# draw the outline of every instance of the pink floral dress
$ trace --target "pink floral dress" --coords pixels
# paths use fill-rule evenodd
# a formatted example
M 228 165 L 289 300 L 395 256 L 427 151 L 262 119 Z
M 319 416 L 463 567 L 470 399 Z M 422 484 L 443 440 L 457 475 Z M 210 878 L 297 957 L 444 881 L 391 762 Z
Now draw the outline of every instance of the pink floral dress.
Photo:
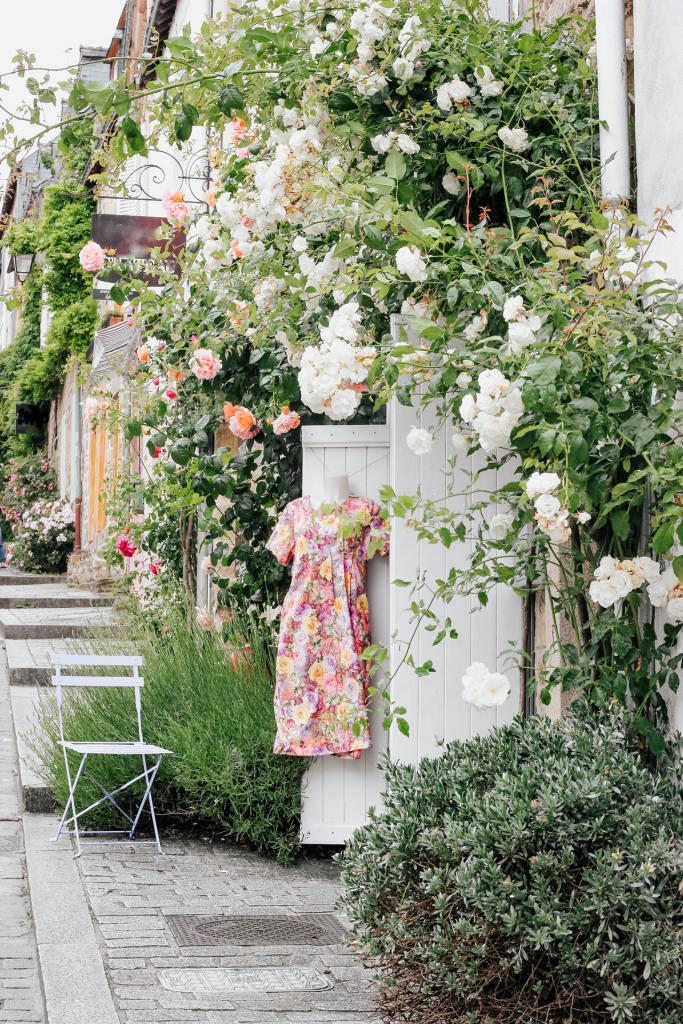
M 293 557 L 292 583 L 283 605 L 276 671 L 275 712 L 278 730 L 273 752 L 308 757 L 329 754 L 358 759 L 361 750 L 372 746 L 365 701 L 368 682 L 368 663 L 358 657 L 370 643 L 369 612 L 365 589 L 366 559 L 376 551 L 382 556 L 389 552 L 388 524 L 379 517 L 379 506 L 369 499 L 352 495 L 329 514 L 314 510 L 306 497 L 295 500 L 285 508 L 267 546 L 283 565 Z M 345 539 L 342 534 L 342 524 L 354 522 L 354 531 Z

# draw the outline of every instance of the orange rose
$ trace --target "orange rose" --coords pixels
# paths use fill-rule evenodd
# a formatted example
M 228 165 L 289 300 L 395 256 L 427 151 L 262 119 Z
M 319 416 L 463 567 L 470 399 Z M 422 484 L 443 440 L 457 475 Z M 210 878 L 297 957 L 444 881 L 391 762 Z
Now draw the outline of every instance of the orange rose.
M 291 675 L 293 670 L 294 664 L 292 659 L 286 656 L 281 656 L 277 658 L 276 667 L 277 673 L 283 676 L 287 677 Z
M 357 599 L 357 607 L 361 614 L 368 614 L 369 608 L 368 601 L 366 595 L 362 594 Z
M 332 565 L 331 558 L 327 557 L 321 564 L 319 570 L 319 574 L 325 579 L 329 581 L 332 577 Z
M 352 706 L 347 702 L 342 702 L 337 705 L 337 711 L 340 716 L 344 718 L 348 718 L 352 713 Z
M 137 348 L 137 354 L 138 360 L 142 363 L 147 363 L 150 361 L 150 357 L 149 352 L 146 346 L 143 345 Z
M 300 535 L 297 539 L 295 547 L 295 551 L 297 555 L 302 555 L 308 553 L 308 540 L 305 535 Z
M 343 648 L 340 654 L 340 659 L 341 663 L 344 668 L 348 668 L 354 659 L 354 652 L 347 648 Z
M 334 602 L 334 611 L 337 616 L 341 615 L 343 610 L 343 602 L 341 598 L 337 597 Z
M 250 431 L 256 423 L 255 419 L 252 413 L 244 407 L 237 407 L 231 419 L 235 420 L 237 426 L 244 431 Z
M 310 709 L 307 705 L 299 705 L 292 710 L 292 719 L 299 724 L 304 724 L 308 722 L 311 713 Z
M 233 404 L 227 401 L 223 408 L 223 414 L 227 421 L 235 414 L 235 408 Z

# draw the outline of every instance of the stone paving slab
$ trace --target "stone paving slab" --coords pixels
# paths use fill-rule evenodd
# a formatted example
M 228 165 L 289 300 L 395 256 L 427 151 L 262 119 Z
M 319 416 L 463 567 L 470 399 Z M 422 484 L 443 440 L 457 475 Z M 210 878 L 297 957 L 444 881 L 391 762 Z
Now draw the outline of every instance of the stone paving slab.
M 13 640 L 55 639 L 79 637 L 91 632 L 101 631 L 112 623 L 112 608 L 78 608 L 24 608 L 0 609 L 0 637 Z
M 299 1021 L 314 1024 L 367 1024 L 372 1020 L 373 990 L 370 973 L 357 962 L 353 946 L 337 943 L 325 946 L 179 946 L 167 920 L 167 914 L 272 914 L 335 913 L 348 928 L 345 918 L 333 909 L 341 891 L 340 869 L 327 858 L 302 858 L 294 868 L 282 868 L 273 860 L 227 842 L 163 838 L 164 857 L 146 847 L 133 847 L 125 843 L 85 849 L 81 858 L 73 862 L 70 839 L 63 837 L 49 850 L 44 840 L 56 826 L 56 816 L 31 816 L 30 833 L 40 827 L 44 850 L 29 863 L 29 879 L 35 902 L 39 943 L 55 936 L 50 921 L 63 918 L 68 900 L 73 899 L 74 924 L 68 928 L 68 941 L 87 930 L 84 913 L 87 906 L 119 1024 L 147 1024 L 164 1021 L 214 1022 L 218 1024 L 287 1024 Z M 162 971 L 231 968 L 304 967 L 322 974 L 331 988 L 317 991 L 170 991 L 161 984 Z M 53 906 L 40 923 L 38 907 L 49 898 Z M 73 880 L 74 870 L 79 874 L 80 898 Z M 254 899 L 261 898 L 267 906 L 256 906 Z
M 0 587 L 7 586 L 21 586 L 60 583 L 64 584 L 66 581 L 66 575 L 48 575 L 25 573 L 9 568 L 5 569 L 0 569 Z
M 31 1024 L 46 1024 L 39 972 L 34 927 L 28 889 L 17 758 L 5 653 L 0 650 L 0 800 L 2 804 L 2 818 L 10 820 L 0 821 L 0 1020 L 11 1022 L 27 1021 Z
M 112 605 L 114 601 L 113 595 L 97 594 L 71 587 L 61 583 L 44 583 L 42 584 L 28 584 L 20 586 L 6 584 L 0 588 L 0 608 L 64 608 L 87 607 L 106 607 Z

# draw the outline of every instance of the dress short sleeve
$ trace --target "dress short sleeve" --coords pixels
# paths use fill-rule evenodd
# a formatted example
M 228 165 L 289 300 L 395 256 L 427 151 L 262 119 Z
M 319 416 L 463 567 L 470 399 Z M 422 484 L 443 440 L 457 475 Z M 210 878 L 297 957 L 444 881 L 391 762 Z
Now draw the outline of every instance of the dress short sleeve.
M 266 545 L 281 564 L 286 565 L 291 559 L 294 548 L 294 512 L 291 502 L 281 513 L 278 523 Z
M 388 555 L 390 542 L 388 520 L 382 519 L 380 515 L 380 507 L 374 502 L 370 502 L 368 508 L 371 519 L 369 526 L 364 527 L 360 553 L 361 559 L 366 560 L 377 554 L 381 557 Z

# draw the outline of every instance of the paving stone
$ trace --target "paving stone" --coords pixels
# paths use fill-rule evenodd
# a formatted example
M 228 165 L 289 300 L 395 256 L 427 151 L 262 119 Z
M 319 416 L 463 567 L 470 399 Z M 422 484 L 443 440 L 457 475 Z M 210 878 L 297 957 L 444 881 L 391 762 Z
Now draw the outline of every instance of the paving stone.
M 112 623 L 112 611 L 109 607 L 92 608 L 82 607 L 60 608 L 0 608 L 0 637 L 9 640 L 27 640 L 31 642 L 38 639 L 54 639 L 80 637 L 92 632 L 100 632 Z

